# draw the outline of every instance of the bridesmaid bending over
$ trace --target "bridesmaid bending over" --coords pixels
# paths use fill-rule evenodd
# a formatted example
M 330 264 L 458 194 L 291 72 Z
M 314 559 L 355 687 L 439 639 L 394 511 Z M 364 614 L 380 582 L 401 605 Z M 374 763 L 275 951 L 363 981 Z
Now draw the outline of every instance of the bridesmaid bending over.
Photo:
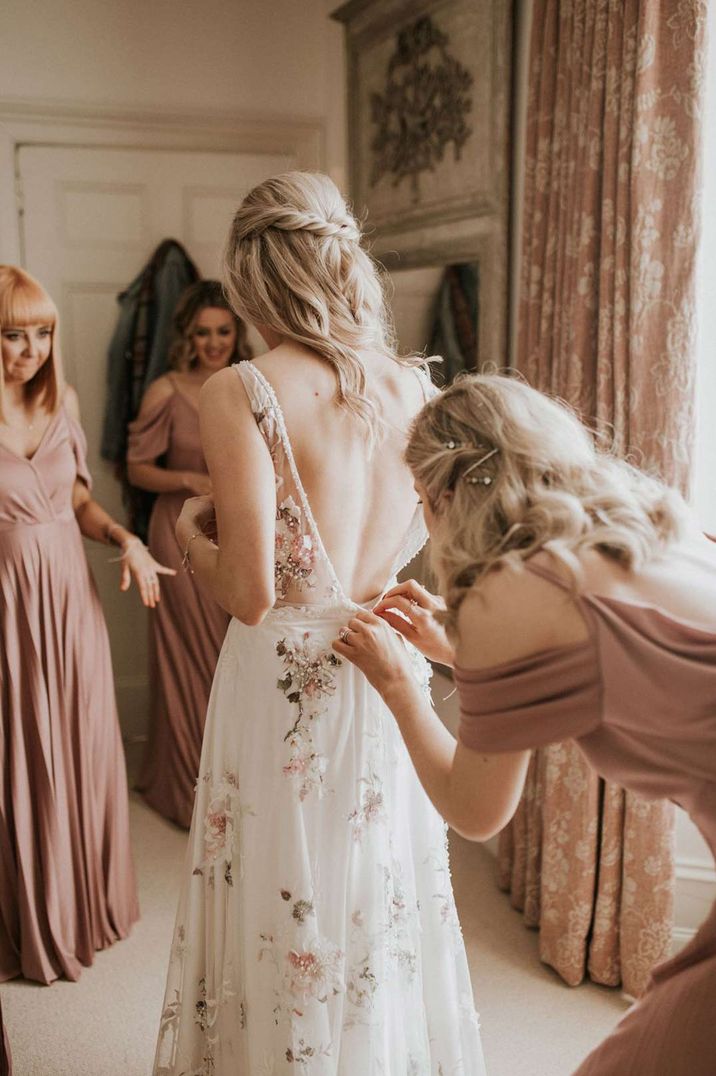
M 76 392 L 62 381 L 56 306 L 40 284 L 20 268 L 0 265 L 0 329 L 2 341 L 0 401 L 0 715 L 0 982 L 20 975 L 46 984 L 62 975 L 74 981 L 96 952 L 126 935 L 139 914 L 130 849 L 125 764 L 116 711 L 109 644 L 101 607 L 82 545 L 82 536 L 119 547 L 120 590 L 127 590 L 133 577 L 147 606 L 159 601 L 158 574 L 172 571 L 158 564 L 139 541 L 92 500 Z
M 182 559 L 175 537 L 175 525 L 186 497 L 211 494 L 211 485 L 200 441 L 198 399 L 201 386 L 217 370 L 250 356 L 244 323 L 230 310 L 219 282 L 208 280 L 192 284 L 181 296 L 174 316 L 174 335 L 170 351 L 171 372 L 155 380 L 146 391 L 137 419 L 131 424 L 127 459 L 129 481 L 135 486 L 159 494 L 153 508 L 149 528 L 149 548 L 156 558 L 178 570 Z M 180 572 L 163 591 L 163 601 L 152 614 L 150 630 L 150 678 L 154 691 L 150 739 L 139 784 L 148 803 L 166 818 L 186 828 L 190 827 L 208 699 L 215 668 L 230 617 L 196 583 L 191 573 Z
M 698 530 L 680 496 L 624 463 L 595 451 L 590 436 L 570 411 L 513 378 L 475 375 L 464 377 L 424 408 L 414 423 L 406 454 L 433 541 L 433 557 L 443 599 L 434 597 L 412 580 L 391 590 L 371 612 L 357 614 L 333 646 L 362 670 L 392 709 L 425 789 L 446 820 L 468 839 L 486 840 L 504 827 L 518 805 L 532 748 L 573 737 L 599 774 L 645 796 L 670 798 L 686 810 L 716 853 L 716 548 Z M 716 905 L 694 939 L 674 958 L 656 969 L 647 992 L 578 1070 L 579 1076 L 712 1076 L 716 1069 Z M 401 634 L 428 657 L 453 666 L 462 710 L 459 739 L 456 743 L 414 685 Z

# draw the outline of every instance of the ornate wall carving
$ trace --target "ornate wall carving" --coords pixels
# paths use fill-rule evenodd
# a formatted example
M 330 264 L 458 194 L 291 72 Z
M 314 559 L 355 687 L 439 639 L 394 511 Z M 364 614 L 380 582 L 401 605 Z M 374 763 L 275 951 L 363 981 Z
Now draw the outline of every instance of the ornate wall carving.
M 478 359 L 506 363 L 507 315 L 509 138 L 511 21 L 512 4 L 507 0 L 350 0 L 333 14 L 345 25 L 348 55 L 349 145 L 352 203 L 359 214 L 365 212 L 374 252 L 390 269 L 473 261 L 479 262 L 480 292 Z

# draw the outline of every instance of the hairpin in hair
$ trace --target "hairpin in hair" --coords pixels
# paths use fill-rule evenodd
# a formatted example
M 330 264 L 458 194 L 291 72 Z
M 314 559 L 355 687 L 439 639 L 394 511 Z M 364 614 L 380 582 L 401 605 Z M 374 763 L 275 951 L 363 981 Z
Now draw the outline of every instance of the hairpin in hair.
M 498 453 L 498 448 L 493 448 L 464 471 L 461 477 L 471 484 L 481 484 L 488 486 L 492 484 L 493 480 L 492 476 L 488 475 L 480 476 L 471 474 L 474 470 L 482 465 L 488 460 Z

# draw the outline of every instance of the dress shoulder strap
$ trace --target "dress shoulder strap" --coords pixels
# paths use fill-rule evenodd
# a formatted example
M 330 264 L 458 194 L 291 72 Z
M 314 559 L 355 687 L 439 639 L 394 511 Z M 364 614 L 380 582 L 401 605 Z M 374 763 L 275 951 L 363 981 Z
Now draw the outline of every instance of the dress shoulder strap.
M 554 570 L 543 565 L 535 563 L 533 559 L 524 561 L 524 567 L 533 574 L 537 575 L 554 584 L 564 590 L 569 591 L 573 589 L 571 583 Z
M 232 364 L 232 368 L 244 385 L 253 413 L 258 416 L 273 404 L 263 380 L 254 366 L 248 360 Z

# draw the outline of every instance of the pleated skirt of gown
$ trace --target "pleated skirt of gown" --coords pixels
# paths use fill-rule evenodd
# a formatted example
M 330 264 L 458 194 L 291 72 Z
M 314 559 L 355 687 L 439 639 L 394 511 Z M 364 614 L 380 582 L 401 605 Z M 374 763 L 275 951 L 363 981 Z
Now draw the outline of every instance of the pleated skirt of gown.
M 168 819 L 185 828 L 190 827 L 207 708 L 214 672 L 229 620 L 228 614 L 201 590 L 190 573 L 181 570 L 181 555 L 173 532 L 185 494 L 161 494 L 153 508 L 149 533 L 149 548 L 158 561 L 177 570 L 176 577 L 161 577 L 161 601 L 150 613 L 150 681 L 152 688 L 152 708 L 149 739 L 138 786 L 150 806 Z
M 130 847 L 126 769 L 116 709 L 109 643 L 104 618 L 74 517 L 15 527 L 0 531 L 0 591 L 2 736 L 0 749 L 0 982 L 20 975 L 46 984 L 61 976 L 74 980 L 92 963 L 95 952 L 126 936 L 139 913 Z

